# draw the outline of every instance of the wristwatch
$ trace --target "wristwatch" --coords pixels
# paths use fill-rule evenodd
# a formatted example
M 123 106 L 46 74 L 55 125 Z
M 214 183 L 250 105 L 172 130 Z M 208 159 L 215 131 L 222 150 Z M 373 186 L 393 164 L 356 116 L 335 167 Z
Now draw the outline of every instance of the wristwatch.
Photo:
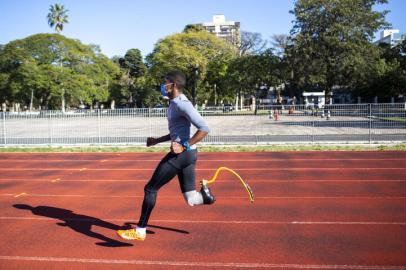
M 190 146 L 188 141 L 186 141 L 182 143 L 182 145 L 185 149 L 185 151 L 187 151 L 191 150 Z

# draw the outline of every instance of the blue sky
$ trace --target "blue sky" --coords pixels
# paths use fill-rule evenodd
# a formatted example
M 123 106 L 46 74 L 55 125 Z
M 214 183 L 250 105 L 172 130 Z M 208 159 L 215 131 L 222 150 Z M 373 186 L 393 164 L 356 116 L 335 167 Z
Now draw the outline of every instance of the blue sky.
M 289 33 L 294 18 L 289 12 L 293 7 L 294 0 L 172 0 L 168 1 L 162 0 L 10 0 L 0 0 L 0 44 L 4 44 L 12 40 L 22 38 L 37 33 L 54 32 L 47 24 L 46 16 L 50 5 L 56 3 L 64 4 L 69 11 L 70 23 L 66 25 L 63 34 L 69 37 L 78 39 L 87 44 L 91 43 L 100 45 L 102 50 L 107 56 L 122 55 L 130 48 L 139 48 L 144 56 L 152 51 L 154 45 L 158 39 L 174 33 L 182 31 L 185 24 L 210 21 L 213 14 L 224 14 L 227 20 L 240 21 L 242 30 L 260 32 L 267 40 L 274 34 Z M 405 16 L 406 0 L 389 0 L 389 4 L 381 6 L 391 11 L 386 19 L 395 27 L 406 33 L 406 21 Z

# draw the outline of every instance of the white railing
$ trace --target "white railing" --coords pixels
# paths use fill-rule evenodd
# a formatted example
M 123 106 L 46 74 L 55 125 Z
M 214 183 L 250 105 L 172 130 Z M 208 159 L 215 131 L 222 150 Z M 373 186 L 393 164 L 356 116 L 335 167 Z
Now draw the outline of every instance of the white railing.
M 303 105 L 296 105 L 244 107 L 236 112 L 233 107 L 208 107 L 200 111 L 207 121 L 211 129 L 211 133 L 203 142 L 209 144 L 255 144 L 278 143 L 316 143 L 331 142 L 340 143 L 349 142 L 368 143 L 388 141 L 406 141 L 406 110 L 404 102 L 395 104 L 358 104 L 328 105 L 323 108 L 307 107 Z M 95 110 L 59 111 L 23 112 L 16 113 L 10 112 L 1 113 L 2 131 L 0 137 L 0 145 L 6 146 L 15 145 L 74 145 L 81 144 L 85 145 L 122 144 L 145 144 L 146 138 L 150 136 L 160 136 L 168 133 L 165 108 L 142 108 L 138 109 Z

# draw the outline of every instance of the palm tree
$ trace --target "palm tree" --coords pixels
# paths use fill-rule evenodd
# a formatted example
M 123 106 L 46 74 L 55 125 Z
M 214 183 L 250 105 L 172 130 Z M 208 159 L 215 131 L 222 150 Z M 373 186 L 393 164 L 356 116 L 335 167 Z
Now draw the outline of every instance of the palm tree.
M 55 30 L 58 34 L 59 33 L 63 30 L 63 26 L 64 24 L 69 22 L 67 12 L 70 10 L 65 10 L 64 6 L 60 4 L 50 5 L 49 11 L 50 11 L 47 16 L 49 26 L 51 27 L 55 26 Z
M 55 25 L 55 30 L 58 34 L 63 30 L 63 26 L 64 24 L 69 22 L 67 12 L 70 10 L 66 10 L 64 6 L 60 4 L 50 5 L 48 16 L 47 14 L 48 23 L 50 27 L 54 27 Z M 64 113 L 65 111 L 65 96 L 64 98 L 65 92 L 63 86 L 61 85 L 62 89 L 61 102 L 61 108 Z M 60 67 L 62 68 L 63 65 L 62 60 L 63 56 L 60 56 Z

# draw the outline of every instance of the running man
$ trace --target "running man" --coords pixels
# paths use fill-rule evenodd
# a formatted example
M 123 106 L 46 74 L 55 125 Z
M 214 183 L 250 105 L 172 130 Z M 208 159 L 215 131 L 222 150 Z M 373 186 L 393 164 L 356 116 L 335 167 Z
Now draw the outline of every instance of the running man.
M 195 178 L 195 166 L 197 159 L 197 151 L 196 144 L 204 138 L 210 131 L 206 122 L 183 93 L 182 91 L 186 84 L 186 77 L 181 71 L 171 71 L 165 77 L 165 83 L 161 85 L 161 94 L 170 99 L 170 103 L 167 114 L 169 134 L 158 138 L 147 138 L 147 146 L 151 146 L 166 141 L 171 141 L 170 152 L 161 160 L 151 178 L 144 188 L 144 197 L 140 219 L 135 229 L 123 230 L 116 231 L 120 237 L 129 240 L 145 240 L 146 236 L 146 228 L 152 211 L 155 206 L 158 190 L 177 175 L 179 179 L 180 187 L 187 204 L 191 206 L 214 203 L 215 199 L 207 185 L 203 185 L 200 192 L 196 191 Z M 198 130 L 192 135 L 191 126 L 193 124 Z

